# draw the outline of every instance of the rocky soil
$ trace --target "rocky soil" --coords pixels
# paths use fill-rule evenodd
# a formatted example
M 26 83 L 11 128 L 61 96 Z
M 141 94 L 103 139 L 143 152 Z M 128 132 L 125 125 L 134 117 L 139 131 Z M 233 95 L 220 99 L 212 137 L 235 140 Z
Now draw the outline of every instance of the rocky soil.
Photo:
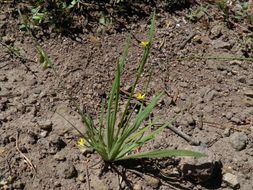
M 102 172 L 103 164 L 97 154 L 90 152 L 81 153 L 77 146 L 78 134 L 69 124 L 67 120 L 84 132 L 84 128 L 79 116 L 75 111 L 73 103 L 66 94 L 66 90 L 71 93 L 83 110 L 88 112 L 97 120 L 102 96 L 109 94 L 117 60 L 122 50 L 129 31 L 123 28 L 119 31 L 112 26 L 105 26 L 93 23 L 91 30 L 83 28 L 83 32 L 71 37 L 52 33 L 47 35 L 40 31 L 36 35 L 40 44 L 45 48 L 54 63 L 61 78 L 55 78 L 52 69 L 43 70 L 38 61 L 38 54 L 30 35 L 19 30 L 20 21 L 15 14 L 16 8 L 8 3 L 0 4 L 0 34 L 2 38 L 0 48 L 0 189 L 92 189 L 96 190 L 123 189 L 158 189 L 162 190 L 169 189 L 218 189 L 225 190 L 236 189 L 249 190 L 253 189 L 253 94 L 252 31 L 252 26 L 247 22 L 229 24 L 223 18 L 223 14 L 215 4 L 203 4 L 207 9 L 204 15 L 195 22 L 188 19 L 191 9 L 196 10 L 200 5 L 196 4 L 189 8 L 173 13 L 158 11 L 156 21 L 156 34 L 151 56 L 145 69 L 145 73 L 138 88 L 140 92 L 151 78 L 146 95 L 147 100 L 162 91 L 166 92 L 153 114 L 166 121 L 177 114 L 177 120 L 173 126 L 185 135 L 185 139 L 168 128 L 151 143 L 140 150 L 165 148 L 197 150 L 205 153 L 209 156 L 200 159 L 184 158 L 153 160 L 142 160 L 130 167 L 133 161 L 116 166 L 118 173 L 111 168 Z M 143 50 L 134 39 L 122 81 L 122 89 L 127 89 L 131 84 L 137 68 L 137 62 Z M 139 39 L 145 39 L 149 28 L 149 17 L 137 17 L 125 25 Z M 16 55 L 6 47 L 19 48 L 20 56 Z M 59 80 L 65 84 L 66 89 L 59 88 Z

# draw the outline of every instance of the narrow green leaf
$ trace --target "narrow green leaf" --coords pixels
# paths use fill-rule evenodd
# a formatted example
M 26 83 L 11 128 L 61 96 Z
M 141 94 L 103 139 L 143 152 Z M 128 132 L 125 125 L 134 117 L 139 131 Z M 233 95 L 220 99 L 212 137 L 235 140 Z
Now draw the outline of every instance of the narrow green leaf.
M 129 137 L 135 132 L 137 131 L 144 120 L 148 117 L 159 100 L 162 95 L 162 92 L 161 94 L 153 98 L 151 102 L 144 110 L 137 114 L 136 119 L 131 127 L 127 128 L 119 138 L 112 148 L 110 155 L 111 159 L 112 158 L 116 157 L 122 147 L 123 143 L 125 143 L 125 140 Z
M 172 157 L 191 157 L 195 157 L 197 158 L 206 156 L 207 155 L 199 152 L 198 152 L 186 150 L 153 150 L 155 151 L 151 151 L 135 154 L 126 156 L 119 159 L 117 160 L 133 159 L 150 158 L 155 158 Z
M 110 150 L 114 141 L 114 131 L 115 127 L 116 119 L 118 108 L 119 95 L 120 81 L 120 77 L 124 67 L 127 57 L 131 39 L 130 36 L 129 36 L 122 55 L 117 66 L 117 70 L 115 76 L 115 77 L 112 88 L 110 97 L 108 102 L 107 115 L 107 123 L 106 127 L 107 145 L 110 152 Z

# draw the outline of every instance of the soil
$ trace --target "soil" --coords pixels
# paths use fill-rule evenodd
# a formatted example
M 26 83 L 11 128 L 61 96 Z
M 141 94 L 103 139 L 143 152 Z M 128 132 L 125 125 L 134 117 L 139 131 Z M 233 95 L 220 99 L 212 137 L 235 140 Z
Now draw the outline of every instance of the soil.
M 32 39 L 28 33 L 19 30 L 20 22 L 16 13 L 17 5 L 6 2 L 0 5 L 0 32 L 2 39 L 0 57 L 0 189 L 88 189 L 101 190 L 114 189 L 158 189 L 162 190 L 169 189 L 219 189 L 223 190 L 236 189 L 249 190 L 253 189 L 253 66 L 251 58 L 252 36 L 252 26 L 245 20 L 241 22 L 230 22 L 225 20 L 221 10 L 214 4 L 203 2 L 202 6 L 207 7 L 204 16 L 194 22 L 187 18 L 191 10 L 195 10 L 202 5 L 196 3 L 185 9 L 171 13 L 158 9 L 156 19 L 156 33 L 151 55 L 138 88 L 141 92 L 150 79 L 146 96 L 147 101 L 164 90 L 165 94 L 154 111 L 153 116 L 159 116 L 165 122 L 177 116 L 173 126 L 191 138 L 186 140 L 168 128 L 149 144 L 143 147 L 139 151 L 164 148 L 196 150 L 206 153 L 208 157 L 199 159 L 189 158 L 174 158 L 151 160 L 131 161 L 108 166 L 104 165 L 97 154 L 92 152 L 81 153 L 77 146 L 78 134 L 69 124 L 67 120 L 84 132 L 84 128 L 71 100 L 66 94 L 66 90 L 71 93 L 77 103 L 97 121 L 102 96 L 108 96 L 112 82 L 117 61 L 123 49 L 129 30 L 137 39 L 145 40 L 149 27 L 149 17 L 132 15 L 129 19 L 121 18 L 127 28 L 112 25 L 104 26 L 94 21 L 83 23 L 83 31 L 72 35 L 62 35 L 53 32 L 47 33 L 39 29 L 35 34 L 39 42 L 48 53 L 61 77 L 56 79 L 52 69 L 43 70 L 38 61 L 38 54 Z M 126 67 L 122 80 L 122 89 L 128 89 L 132 84 L 143 48 L 133 39 Z M 17 57 L 13 52 L 8 51 L 5 45 L 18 48 L 21 56 Z M 151 7 L 146 5 L 142 7 L 149 16 Z M 59 82 L 65 83 L 66 89 L 59 88 Z M 244 57 L 246 59 L 234 59 Z

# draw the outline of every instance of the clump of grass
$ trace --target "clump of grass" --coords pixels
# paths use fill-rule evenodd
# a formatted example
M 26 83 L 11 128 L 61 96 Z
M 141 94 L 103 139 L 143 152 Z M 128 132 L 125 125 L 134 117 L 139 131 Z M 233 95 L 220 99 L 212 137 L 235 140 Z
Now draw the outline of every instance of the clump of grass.
M 143 47 L 143 53 L 138 66 L 139 66 L 137 71 L 135 81 L 131 89 L 131 92 L 121 116 L 119 116 L 120 92 L 120 79 L 124 69 L 131 41 L 131 36 L 128 37 L 123 53 L 118 62 L 114 80 L 107 105 L 106 105 L 104 100 L 102 103 L 98 126 L 95 126 L 94 122 L 90 115 L 81 111 L 75 103 L 75 105 L 82 118 L 86 131 L 85 135 L 81 132 L 73 125 L 69 122 L 73 128 L 74 128 L 80 133 L 81 137 L 78 143 L 80 147 L 84 147 L 95 150 L 105 162 L 112 162 L 129 159 L 152 158 L 156 158 L 176 156 L 184 156 L 201 157 L 206 155 L 201 153 L 187 150 L 156 150 L 138 153 L 136 152 L 140 147 L 154 139 L 156 135 L 161 132 L 172 123 L 172 120 L 168 121 L 158 128 L 152 131 L 151 129 L 160 118 L 156 118 L 146 126 L 143 126 L 143 121 L 147 119 L 164 93 L 161 93 L 153 98 L 147 106 L 142 105 L 139 111 L 135 116 L 134 109 L 130 110 L 130 102 L 134 96 L 138 99 L 143 102 L 145 95 L 141 94 L 142 93 L 135 95 L 135 91 L 149 57 L 155 31 L 155 13 L 153 13 L 150 30 L 148 34 L 148 41 L 141 41 L 139 45 Z M 39 55 L 39 60 L 42 65 L 43 69 L 52 68 L 56 77 L 60 77 L 45 50 L 41 47 L 32 35 Z M 60 87 L 65 89 L 63 83 L 60 83 Z M 32 34 L 29 28 L 26 28 L 31 35 Z M 71 94 L 67 93 L 72 100 Z M 19 11 L 21 18 L 23 17 Z
M 31 27 L 37 26 L 50 27 L 57 31 L 61 32 L 70 27 L 73 22 L 73 20 L 75 13 L 79 6 L 79 0 L 72 0 L 68 1 L 60 0 L 54 1 L 56 0 L 31 0 L 33 1 L 29 1 L 29 5 L 31 5 L 30 12 L 27 17 L 27 24 Z M 25 29 L 25 27 L 22 28 Z
M 204 154 L 186 150 L 156 150 L 140 153 L 136 153 L 135 150 L 154 139 L 156 135 L 163 131 L 167 126 L 171 124 L 171 120 L 167 122 L 160 127 L 150 132 L 152 126 L 157 122 L 158 118 L 154 119 L 154 121 L 145 126 L 142 125 L 144 120 L 149 116 L 163 94 L 162 93 L 154 97 L 147 106 L 141 105 L 140 111 L 134 116 L 134 110 L 130 111 L 130 101 L 134 96 L 136 87 L 149 57 L 151 47 L 155 30 L 155 17 L 153 13 L 151 24 L 151 28 L 148 35 L 148 41 L 141 43 L 144 49 L 143 53 L 131 92 L 124 109 L 122 116 L 119 116 L 120 90 L 120 79 L 123 72 L 126 61 L 131 40 L 131 37 L 128 38 L 124 51 L 117 64 L 117 68 L 109 99 L 105 107 L 105 102 L 102 103 L 99 122 L 98 126 L 95 126 L 92 118 L 87 114 L 82 114 L 82 120 L 87 132 L 81 135 L 83 139 L 80 145 L 92 148 L 102 157 L 103 160 L 111 162 L 128 159 L 151 158 L 179 156 L 188 156 L 199 157 L 204 156 Z

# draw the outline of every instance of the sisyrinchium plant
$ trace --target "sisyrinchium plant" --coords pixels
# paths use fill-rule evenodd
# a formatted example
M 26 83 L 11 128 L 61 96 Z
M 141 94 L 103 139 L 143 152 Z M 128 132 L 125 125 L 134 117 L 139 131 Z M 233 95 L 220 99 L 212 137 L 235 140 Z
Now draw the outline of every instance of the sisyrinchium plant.
M 188 156 L 199 157 L 204 156 L 204 154 L 187 150 L 156 150 L 145 152 L 138 152 L 136 150 L 148 142 L 154 139 L 157 134 L 163 131 L 167 126 L 171 124 L 170 120 L 157 129 L 151 130 L 152 127 L 158 119 L 155 119 L 147 125 L 143 125 L 143 121 L 148 118 L 154 108 L 163 94 L 162 93 L 154 97 L 147 106 L 141 105 L 139 112 L 135 114 L 133 109 L 130 109 L 130 101 L 135 95 L 136 87 L 143 72 L 149 56 L 155 30 L 155 14 L 153 14 L 151 21 L 151 27 L 148 36 L 148 40 L 144 41 L 140 44 L 144 49 L 142 57 L 141 57 L 134 84 L 133 84 L 130 95 L 128 99 L 122 114 L 119 114 L 120 94 L 120 79 L 123 72 L 126 61 L 131 40 L 131 36 L 128 37 L 123 53 L 118 62 L 114 80 L 107 105 L 103 100 L 101 108 L 99 123 L 96 127 L 93 120 L 89 114 L 82 114 L 82 120 L 86 129 L 86 133 L 82 135 L 79 145 L 94 149 L 102 158 L 104 160 L 110 162 L 127 159 L 152 158 L 178 156 Z M 142 101 L 145 96 L 142 96 Z

